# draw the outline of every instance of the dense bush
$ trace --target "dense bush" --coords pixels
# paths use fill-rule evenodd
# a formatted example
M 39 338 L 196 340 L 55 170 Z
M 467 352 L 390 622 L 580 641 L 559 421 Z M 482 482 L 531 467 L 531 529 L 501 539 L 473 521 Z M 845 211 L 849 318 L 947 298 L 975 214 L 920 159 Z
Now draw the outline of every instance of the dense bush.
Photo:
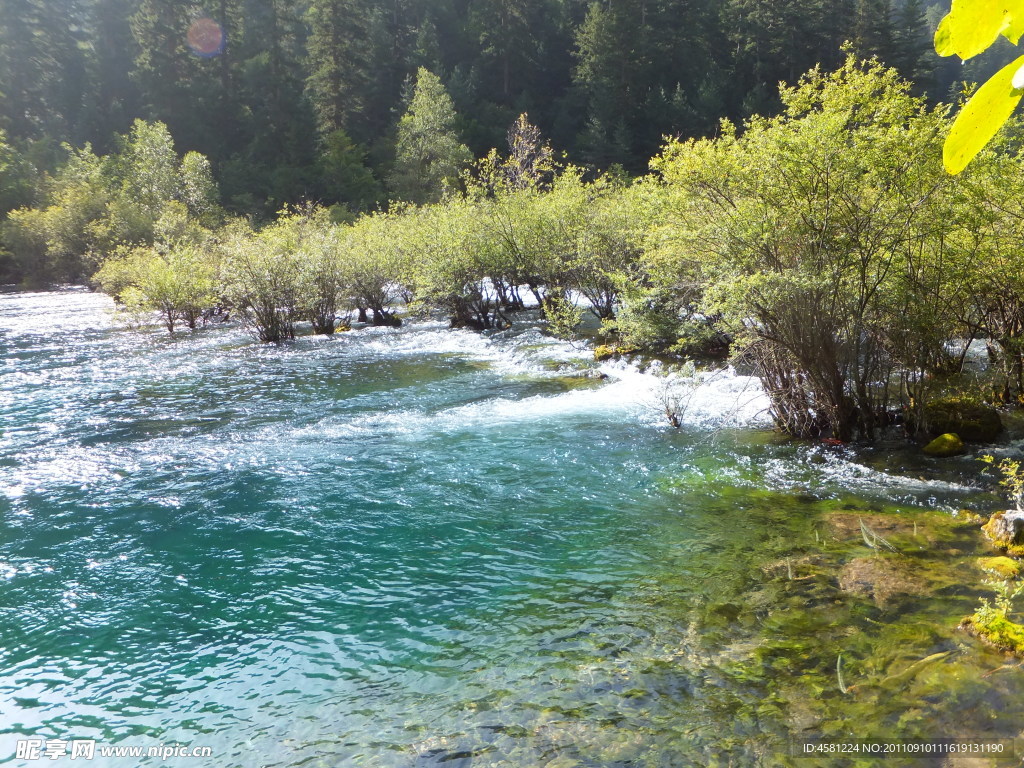
M 171 223 L 181 227 L 184 222 L 205 227 L 217 226 L 222 218 L 209 162 L 203 156 L 191 151 L 179 159 L 165 125 L 136 121 L 129 133 L 119 139 L 119 152 L 98 157 L 89 146 L 75 150 L 66 147 L 67 159 L 55 175 L 38 182 L 40 201 L 35 207 L 23 206 L 10 211 L 3 226 L 2 240 L 7 243 L 14 265 L 12 271 L 30 282 L 80 282 L 94 272 L 107 255 L 123 247 L 152 245 L 162 237 Z
M 971 302 L 964 271 L 987 270 L 976 238 L 977 208 L 969 193 L 978 176 L 955 179 L 944 174 L 940 160 L 941 138 L 948 125 L 945 108 L 927 109 L 893 70 L 852 60 L 832 75 L 813 70 L 795 88 L 782 88 L 783 114 L 772 119 L 752 118 L 740 130 L 725 123 L 720 139 L 670 144 L 654 165 L 665 181 L 666 195 L 659 234 L 663 239 L 647 256 L 650 270 L 662 284 L 699 284 L 704 314 L 720 316 L 765 384 L 779 425 L 793 434 L 872 438 L 888 420 L 893 404 L 919 409 L 927 376 L 949 364 L 948 344 L 956 337 L 972 337 L 984 323 L 981 314 L 962 311 Z

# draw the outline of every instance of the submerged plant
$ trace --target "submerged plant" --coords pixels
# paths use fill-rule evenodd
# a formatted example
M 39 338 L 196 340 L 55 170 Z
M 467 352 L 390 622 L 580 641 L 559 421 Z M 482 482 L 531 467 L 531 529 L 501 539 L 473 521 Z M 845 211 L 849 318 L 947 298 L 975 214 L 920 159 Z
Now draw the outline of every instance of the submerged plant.
M 885 549 L 891 552 L 898 552 L 897 548 L 864 523 L 863 519 L 859 519 L 859 524 L 863 539 L 866 545 L 871 548 L 876 550 Z M 916 534 L 916 521 L 915 523 L 915 536 Z

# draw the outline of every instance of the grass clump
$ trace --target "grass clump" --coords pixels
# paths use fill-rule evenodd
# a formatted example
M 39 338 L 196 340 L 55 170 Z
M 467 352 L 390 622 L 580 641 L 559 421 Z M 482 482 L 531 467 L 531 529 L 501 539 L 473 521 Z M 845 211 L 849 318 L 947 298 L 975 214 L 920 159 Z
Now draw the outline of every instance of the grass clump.
M 1020 657 L 1024 657 L 1024 626 L 1009 619 L 1013 601 L 1024 589 L 1024 582 L 991 581 L 985 582 L 995 589 L 997 595 L 994 601 L 983 598 L 977 611 L 962 622 L 961 627 L 990 645 Z

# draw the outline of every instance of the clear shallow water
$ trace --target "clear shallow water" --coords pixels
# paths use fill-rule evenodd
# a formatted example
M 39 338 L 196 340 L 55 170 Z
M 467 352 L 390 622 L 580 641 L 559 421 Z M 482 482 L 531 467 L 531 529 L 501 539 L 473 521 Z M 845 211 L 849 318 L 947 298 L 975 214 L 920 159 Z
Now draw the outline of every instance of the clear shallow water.
M 954 629 L 983 593 L 968 560 L 982 551 L 972 530 L 943 528 L 951 510 L 994 503 L 974 486 L 972 460 L 925 464 L 908 452 L 859 455 L 787 443 L 764 431 L 763 398 L 747 378 L 720 376 L 695 392 L 683 431 L 665 429 L 657 411 L 658 380 L 622 366 L 606 367 L 607 381 L 577 376 L 589 356 L 525 327 L 489 338 L 423 323 L 399 330 L 369 329 L 277 347 L 256 345 L 241 329 L 220 328 L 176 337 L 122 329 L 104 296 L 72 291 L 0 296 L 0 762 L 12 762 L 17 737 L 94 738 L 109 745 L 178 742 L 212 747 L 216 766 L 641 766 L 781 764 L 789 737 L 871 727 L 877 736 L 948 734 L 949 726 L 1013 738 L 1024 709 L 1017 670 L 976 682 L 1004 662 Z M 871 552 L 822 517 L 840 510 L 911 517 L 939 531 L 954 575 L 927 593 L 885 605 L 842 593 L 836 585 L 842 563 Z M 957 654 L 898 694 L 841 696 L 835 684 L 836 653 L 844 651 L 851 679 L 871 680 L 940 649 Z M 932 688 L 956 693 L 945 702 Z

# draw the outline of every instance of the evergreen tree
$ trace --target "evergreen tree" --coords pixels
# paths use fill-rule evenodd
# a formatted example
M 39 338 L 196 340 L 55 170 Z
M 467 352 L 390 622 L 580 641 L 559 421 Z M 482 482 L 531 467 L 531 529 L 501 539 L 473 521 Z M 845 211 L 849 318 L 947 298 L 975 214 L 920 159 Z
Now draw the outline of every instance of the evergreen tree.
M 442 64 L 442 54 L 436 26 L 430 18 L 426 18 L 419 26 L 416 31 L 415 38 L 409 57 L 410 64 L 416 69 L 423 67 L 431 71 L 440 71 Z
M 585 157 L 590 163 L 601 166 L 626 160 L 631 153 L 631 134 L 625 119 L 637 111 L 641 74 L 646 65 L 647 35 L 644 0 L 628 0 L 622 3 L 611 4 L 591 3 L 576 36 L 578 62 L 575 73 L 575 82 L 586 96 L 590 119 L 580 138 Z
M 921 91 L 931 86 L 931 73 L 929 72 L 928 55 L 933 50 L 931 45 L 932 35 L 926 16 L 923 0 L 904 0 L 893 13 L 893 53 L 890 64 L 898 69 L 903 76 L 916 83 Z
M 702 88 L 706 98 L 718 82 L 721 65 L 715 52 L 725 47 L 715 34 L 718 11 L 715 4 L 701 0 L 624 0 L 620 2 L 592 3 L 576 33 L 577 64 L 574 75 L 575 84 L 586 97 L 588 121 L 579 136 L 581 153 L 592 164 L 603 167 L 616 162 L 635 172 L 641 172 L 647 162 L 640 160 L 654 153 L 666 133 L 677 133 L 682 128 L 680 118 L 694 108 Z M 721 103 L 722 99 L 708 99 L 709 104 Z
M 0 124 L 11 144 L 36 156 L 30 161 L 44 173 L 60 143 L 91 144 L 100 155 L 117 151 L 116 137 L 138 119 L 163 121 L 181 150 L 206 154 L 231 209 L 268 216 L 285 204 L 311 198 L 362 206 L 375 195 L 350 192 L 369 178 L 388 179 L 395 154 L 393 124 L 411 100 L 402 88 L 421 67 L 442 76 L 458 115 L 452 128 L 477 156 L 503 144 L 508 123 L 526 111 L 568 155 L 602 168 L 615 164 L 641 174 L 665 137 L 714 133 L 721 118 L 778 111 L 778 82 L 791 82 L 819 62 L 826 71 L 839 64 L 841 43 L 851 41 L 859 55 L 879 55 L 936 98 L 947 98 L 960 81 L 985 78 L 1000 55 L 979 56 L 964 67 L 935 59 L 929 41 L 941 9 L 922 0 L 383 0 L 210 0 L 203 6 L 172 0 L 0 0 Z M 211 34 L 195 45 L 195 32 Z
M 131 18 L 131 26 L 138 52 L 132 74 L 142 93 L 147 117 L 165 122 L 178 137 L 188 136 L 190 144 L 194 144 L 193 126 L 188 124 L 195 119 L 195 112 L 189 98 L 189 89 L 194 80 L 196 66 L 187 49 L 187 33 L 190 22 L 187 6 L 172 0 L 140 0 L 136 11 Z
M 855 6 L 853 42 L 857 53 L 864 58 L 875 56 L 890 64 L 895 63 L 892 6 L 890 0 L 857 0 Z
M 284 205 L 317 195 L 316 138 L 313 111 L 304 91 L 305 25 L 292 0 L 241 0 L 241 23 L 238 42 L 232 48 L 237 70 L 234 86 L 245 117 L 240 126 L 241 133 L 230 156 L 215 164 L 227 206 L 240 212 L 270 215 Z
M 433 71 L 441 71 L 441 44 L 438 30 L 425 0 L 376 0 L 366 4 L 365 33 L 362 68 L 366 74 L 361 87 L 361 110 L 358 121 L 346 129 L 355 140 L 372 146 L 372 153 L 379 161 L 393 152 L 388 136 L 402 103 L 403 86 L 409 76 L 421 65 Z M 429 7 L 439 7 L 445 3 L 439 1 L 430 3 Z
M 351 129 L 353 122 L 358 120 L 363 108 L 363 93 L 370 74 L 365 68 L 367 63 L 366 28 L 366 9 L 356 0 L 312 0 L 307 15 L 310 32 L 307 44 L 308 56 L 306 86 L 316 117 L 318 131 L 322 137 L 342 129 Z
M 842 42 L 855 38 L 854 0 L 838 0 L 834 3 L 823 0 L 728 0 L 723 11 L 723 21 L 735 55 L 732 100 L 734 110 L 738 105 L 740 114 L 775 111 L 778 107 L 777 91 L 779 82 L 794 83 L 800 75 L 818 64 L 829 70 L 840 62 Z
M 14 209 L 31 203 L 34 190 L 32 169 L 23 154 L 9 143 L 3 130 L 0 130 L 0 216 Z
M 111 151 L 115 134 L 126 129 L 133 118 L 141 114 L 138 88 L 132 77 L 133 64 L 138 54 L 130 23 L 133 4 L 132 0 L 92 0 L 90 7 L 90 52 L 89 73 L 91 80 L 89 91 L 89 126 L 91 143 L 101 151 Z
M 481 69 L 485 84 L 494 99 L 507 106 L 511 106 L 517 94 L 522 92 L 524 85 L 534 85 L 539 69 L 544 65 L 545 43 L 550 31 L 558 23 L 558 11 L 556 5 L 546 0 L 479 0 L 472 4 L 469 21 L 470 31 L 477 45 L 477 66 Z
M 80 0 L 55 3 L 48 0 L 0 0 L 0 97 L 3 106 L 0 124 L 14 138 L 44 136 L 81 143 L 87 139 L 83 117 L 87 86 L 86 75 L 87 69 L 83 43 L 87 30 L 87 14 Z
M 466 146 L 461 143 L 455 131 L 456 113 L 451 99 L 438 77 L 424 68 L 420 68 L 408 109 L 399 121 L 397 135 L 395 165 L 389 180 L 392 193 L 398 199 L 421 203 L 439 199 L 447 185 L 453 184 L 472 158 Z
M 380 184 L 366 165 L 366 150 L 352 140 L 346 132 L 339 130 L 327 136 L 322 143 L 324 148 L 320 160 L 320 167 L 323 175 L 321 185 L 324 195 L 324 202 L 340 204 L 348 211 L 365 211 L 371 209 L 383 199 L 383 191 Z

